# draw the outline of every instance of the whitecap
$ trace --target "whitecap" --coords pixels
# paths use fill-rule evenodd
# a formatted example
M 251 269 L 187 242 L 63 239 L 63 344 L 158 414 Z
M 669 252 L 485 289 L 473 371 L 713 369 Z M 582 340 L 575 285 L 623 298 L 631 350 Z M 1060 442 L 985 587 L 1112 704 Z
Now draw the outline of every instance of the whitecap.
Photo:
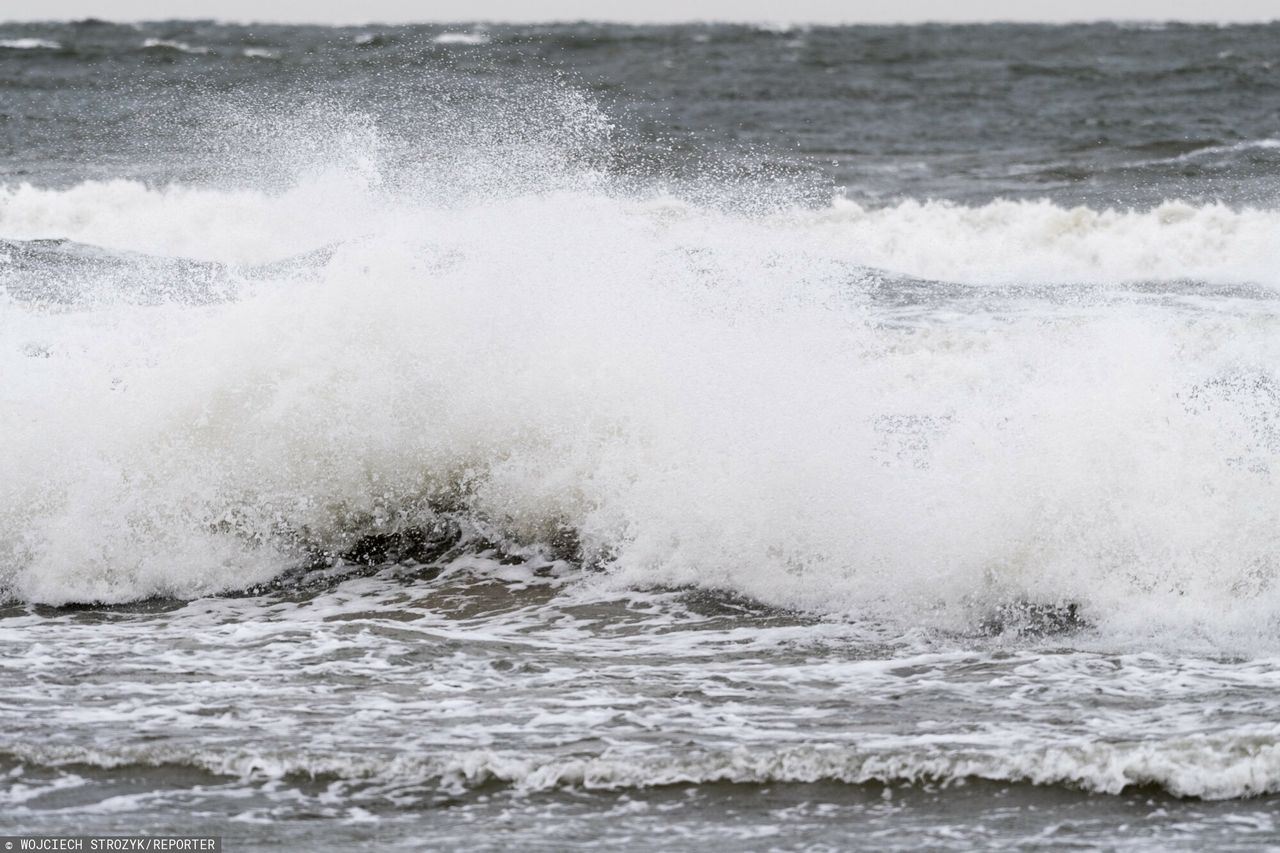
M 0 40 L 0 48 L 6 49 L 23 50 L 57 50 L 62 48 L 62 45 L 58 42 L 51 40 L 36 38 L 19 38 L 17 39 Z
M 193 46 L 180 41 L 154 38 L 147 38 L 142 45 L 143 49 L 166 49 L 190 54 L 201 55 L 212 53 L 211 48 L 199 46 Z
M 434 43 L 445 45 L 481 45 L 488 44 L 490 40 L 489 36 L 483 33 L 475 33 L 448 32 L 437 35 L 433 40 Z
M 1253 150 L 1271 150 L 1280 149 L 1280 139 L 1267 138 L 1252 140 L 1244 140 L 1239 142 L 1221 145 L 1210 146 L 1185 153 L 1173 159 L 1175 161 L 1186 161 L 1212 155 L 1238 153 Z

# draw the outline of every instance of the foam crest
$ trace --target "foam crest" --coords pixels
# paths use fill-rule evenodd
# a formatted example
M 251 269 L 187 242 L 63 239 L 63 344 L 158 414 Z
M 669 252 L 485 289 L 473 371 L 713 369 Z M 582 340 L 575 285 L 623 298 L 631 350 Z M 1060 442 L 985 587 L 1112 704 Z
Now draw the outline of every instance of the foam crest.
M 428 757 L 407 754 L 396 757 L 270 752 L 246 750 L 193 752 L 171 747 L 138 747 L 113 751 L 80 747 L 8 746 L 3 752 L 22 761 L 47 766 L 86 765 L 111 769 L 134 766 L 195 767 L 213 774 L 259 783 L 301 776 L 338 781 L 358 798 L 364 785 L 371 794 L 426 786 L 457 794 L 497 783 L 527 793 L 572 789 L 615 790 L 722 783 L 762 785 L 832 781 L 857 785 L 961 785 L 972 780 L 1064 786 L 1113 795 L 1134 788 L 1158 788 L 1176 796 L 1217 800 L 1259 796 L 1280 791 L 1280 754 L 1271 731 L 1254 735 L 1213 736 L 1180 743 L 1100 743 L 1086 746 L 1001 749 L 943 749 L 926 746 L 870 751 L 843 748 L 799 746 L 747 749 L 693 751 L 684 755 L 591 756 L 576 758 L 513 755 L 490 751 L 457 752 Z
M 6 239 L 70 239 L 116 250 L 244 264 L 265 263 L 366 233 L 361 220 L 384 211 L 374 205 L 367 178 L 352 171 L 334 170 L 300 181 L 287 193 L 272 196 L 253 189 L 220 190 L 206 187 L 175 185 L 153 188 L 134 180 L 89 181 L 64 190 L 46 189 L 24 184 L 0 189 L 0 231 Z
M 60 50 L 63 46 L 56 41 L 37 38 L 20 38 L 16 39 L 0 39 L 0 49 L 23 50 Z
M 153 50 L 166 50 L 189 54 L 202 55 L 212 53 L 211 48 L 193 46 L 181 41 L 155 38 L 146 38 L 142 44 L 142 49 Z
M 986 285 L 1035 284 L 1124 284 L 1168 281 L 1277 286 L 1280 251 L 1272 237 L 1280 227 L 1280 213 L 1272 210 L 1170 201 L 1150 210 L 1065 208 L 1048 201 L 997 201 L 978 206 L 908 200 L 885 207 L 867 207 L 839 197 L 827 208 L 786 210 L 773 214 L 770 227 L 783 230 L 802 250 L 840 261 L 928 279 Z M 0 188 L 0 236 L 9 239 L 66 238 L 117 249 L 243 263 L 260 263 L 387 229 L 390 220 L 431 214 L 416 198 L 396 198 L 395 181 L 385 180 L 376 163 L 347 161 L 301 170 L 282 193 L 173 184 L 155 188 L 134 180 L 89 181 L 68 189 L 44 189 L 25 184 Z M 701 222 L 706 209 L 677 195 L 645 194 L 653 218 Z M 526 192 L 554 190 L 554 184 L 537 183 L 536 171 L 552 171 L 556 154 L 534 163 L 536 155 L 526 150 L 506 152 L 526 159 L 512 188 L 515 202 Z M 462 176 L 469 189 L 489 180 L 483 201 L 505 200 L 492 173 Z M 419 181 L 426 175 L 397 175 L 410 191 L 445 195 L 456 188 L 450 183 L 428 188 Z M 587 179 L 608 197 L 612 189 L 597 177 Z M 303 134 L 308 128 L 293 125 L 287 132 Z M 312 155 L 319 161 L 328 153 L 317 149 Z M 375 136 L 361 141 L 377 145 Z
M 433 43 L 447 45 L 481 45 L 488 44 L 490 40 L 489 36 L 482 32 L 446 32 L 438 35 L 433 39 Z
M 926 278 L 983 283 L 1110 283 L 1182 279 L 1213 283 L 1261 282 L 1275 286 L 1280 265 L 1280 250 L 1272 236 L 1280 226 L 1280 214 L 1272 209 L 1236 209 L 1220 204 L 1194 204 L 1173 200 L 1149 210 L 1097 210 L 1085 207 L 1064 208 L 1049 201 L 995 201 L 975 208 L 942 201 L 906 201 L 890 207 L 870 208 L 839 199 L 831 208 L 814 216 L 814 225 L 829 240 L 853 244 L 862 262 Z

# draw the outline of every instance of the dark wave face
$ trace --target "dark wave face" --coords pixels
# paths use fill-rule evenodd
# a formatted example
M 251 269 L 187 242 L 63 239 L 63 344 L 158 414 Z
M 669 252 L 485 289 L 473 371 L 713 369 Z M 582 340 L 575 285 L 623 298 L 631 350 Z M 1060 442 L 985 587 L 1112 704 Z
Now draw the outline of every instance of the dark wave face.
M 229 849 L 815 849 L 1257 849 L 1280 841 L 1280 112 L 1279 26 L 637 27 L 585 25 L 340 28 L 90 22 L 0 26 L 0 832 L 223 834 Z

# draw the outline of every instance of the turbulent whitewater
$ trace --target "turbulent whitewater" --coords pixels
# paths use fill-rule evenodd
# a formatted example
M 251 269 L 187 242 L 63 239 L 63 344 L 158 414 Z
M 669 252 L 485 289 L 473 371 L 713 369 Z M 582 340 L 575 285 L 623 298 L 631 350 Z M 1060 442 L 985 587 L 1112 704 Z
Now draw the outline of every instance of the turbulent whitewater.
M 363 536 L 395 534 L 459 515 L 507 546 L 557 548 L 623 586 L 694 585 L 746 594 L 778 606 L 929 620 L 983 618 L 981 608 L 1019 601 L 1080 605 L 1082 618 L 1109 626 L 1270 635 L 1275 626 L 1274 463 L 1280 426 L 1273 240 L 1280 214 L 1169 202 L 1151 211 L 1098 212 L 1023 201 L 973 207 L 911 202 L 872 211 L 850 202 L 761 214 L 709 208 L 667 194 L 630 195 L 606 185 L 441 206 L 388 194 L 347 174 L 324 174 L 277 194 L 114 182 L 46 191 L 22 185 L 0 197 L 0 224 L 6 231 L 5 377 L 4 582 L 13 597 L 46 603 L 107 602 L 225 592 L 266 581 L 317 552 L 341 554 Z
M 0 28 L 0 74 L 16 80 L 15 146 L 0 173 L 0 599 L 3 829 L 116 830 L 197 808 L 209 830 L 303 849 L 338 831 L 350 846 L 470 842 L 469 822 L 524 815 L 494 846 L 625 836 L 657 850 L 691 837 L 725 849 L 767 849 L 778 832 L 830 849 L 850 826 L 909 847 L 1051 838 L 1040 809 L 1107 847 L 1136 812 L 1152 849 L 1227 837 L 1241 846 L 1277 840 L 1280 494 L 1280 218 L 1275 131 L 1244 104 L 1191 133 L 1189 76 L 1271 91 L 1266 29 L 975 28 L 764 30 L 734 27 L 339 30 L 88 24 Z M 970 87 L 989 87 L 988 127 L 1056 93 L 1050 126 L 994 142 L 953 115 L 943 68 L 964 69 Z M 120 136 L 95 137 L 38 82 L 97 62 L 128 69 L 94 105 Z M 851 125 L 793 112 L 789 98 L 880 99 L 910 72 L 916 113 L 869 113 Z M 630 61 L 691 75 L 692 94 L 651 92 Z M 799 150 L 792 154 L 742 125 L 744 98 Z M 1104 96 L 1155 79 L 1145 114 Z M 1091 71 L 1081 44 L 1099 41 L 1116 56 Z M 1071 111 L 1104 102 L 1089 132 Z M 142 149 L 130 123 L 158 121 Z M 533 69 L 496 88 L 508 62 Z M 227 96 L 200 75 L 240 86 Z

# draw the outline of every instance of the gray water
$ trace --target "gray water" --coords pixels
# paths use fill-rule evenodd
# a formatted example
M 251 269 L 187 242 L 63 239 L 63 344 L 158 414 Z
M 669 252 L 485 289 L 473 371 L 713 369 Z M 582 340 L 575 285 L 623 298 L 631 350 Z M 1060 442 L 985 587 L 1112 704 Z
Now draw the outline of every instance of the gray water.
M 762 29 L 743 26 L 305 27 L 85 23 L 0 24 L 0 833 L 222 834 L 229 849 L 999 849 L 1250 850 L 1280 846 L 1280 618 L 1276 470 L 1280 457 L 1280 117 L 1277 26 L 949 26 Z

